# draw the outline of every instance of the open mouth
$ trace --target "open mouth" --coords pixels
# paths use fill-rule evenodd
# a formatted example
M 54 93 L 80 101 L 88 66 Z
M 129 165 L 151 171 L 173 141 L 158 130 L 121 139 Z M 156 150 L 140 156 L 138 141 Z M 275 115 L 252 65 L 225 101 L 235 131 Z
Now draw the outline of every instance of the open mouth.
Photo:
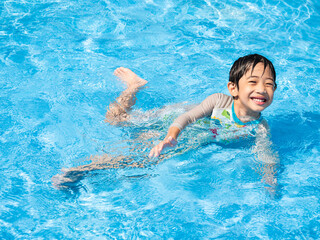
M 256 104 L 261 105 L 262 105 L 268 100 L 266 98 L 258 97 L 253 97 L 251 98 Z

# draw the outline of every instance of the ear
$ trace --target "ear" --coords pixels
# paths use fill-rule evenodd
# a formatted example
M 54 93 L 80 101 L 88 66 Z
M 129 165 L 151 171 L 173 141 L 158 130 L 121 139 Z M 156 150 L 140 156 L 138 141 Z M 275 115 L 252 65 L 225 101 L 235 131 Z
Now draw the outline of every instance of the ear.
M 231 82 L 228 82 L 228 89 L 230 93 L 233 97 L 237 97 L 238 95 L 238 89 L 235 83 Z

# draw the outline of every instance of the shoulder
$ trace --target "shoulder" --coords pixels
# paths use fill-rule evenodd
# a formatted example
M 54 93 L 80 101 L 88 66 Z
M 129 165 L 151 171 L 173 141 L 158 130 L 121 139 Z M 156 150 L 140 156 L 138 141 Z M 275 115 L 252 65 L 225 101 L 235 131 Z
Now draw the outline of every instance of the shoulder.
M 232 97 L 222 93 L 216 93 L 209 96 L 208 96 L 206 100 L 207 100 L 214 103 L 215 106 L 219 108 L 226 108 L 231 107 L 233 100 L 233 98 Z
M 261 121 L 261 125 L 264 127 L 268 130 L 269 130 L 269 126 L 267 120 L 263 118 Z
M 232 97 L 222 93 L 215 93 L 207 97 L 207 99 L 213 99 L 217 101 L 229 101 L 233 99 Z
M 259 124 L 258 129 L 259 132 L 269 133 L 270 130 L 267 120 L 263 118 Z

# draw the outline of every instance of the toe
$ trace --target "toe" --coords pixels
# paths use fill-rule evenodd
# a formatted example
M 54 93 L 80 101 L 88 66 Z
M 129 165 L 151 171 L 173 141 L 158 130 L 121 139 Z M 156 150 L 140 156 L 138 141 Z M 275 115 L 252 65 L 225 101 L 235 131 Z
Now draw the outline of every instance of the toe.
M 126 68 L 122 67 L 120 67 L 119 70 L 119 72 L 123 73 L 126 72 Z
M 114 70 L 114 75 L 118 75 L 119 71 L 119 68 L 118 68 Z

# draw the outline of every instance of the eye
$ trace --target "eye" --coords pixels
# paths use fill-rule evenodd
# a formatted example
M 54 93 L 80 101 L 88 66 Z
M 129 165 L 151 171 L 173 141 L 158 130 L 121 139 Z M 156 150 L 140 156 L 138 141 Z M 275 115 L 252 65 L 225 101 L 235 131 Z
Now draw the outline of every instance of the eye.
M 257 82 L 252 80 L 250 81 L 248 82 L 254 84 Z
M 273 83 L 269 82 L 271 83 L 266 83 L 267 86 L 274 87 L 274 83 Z

